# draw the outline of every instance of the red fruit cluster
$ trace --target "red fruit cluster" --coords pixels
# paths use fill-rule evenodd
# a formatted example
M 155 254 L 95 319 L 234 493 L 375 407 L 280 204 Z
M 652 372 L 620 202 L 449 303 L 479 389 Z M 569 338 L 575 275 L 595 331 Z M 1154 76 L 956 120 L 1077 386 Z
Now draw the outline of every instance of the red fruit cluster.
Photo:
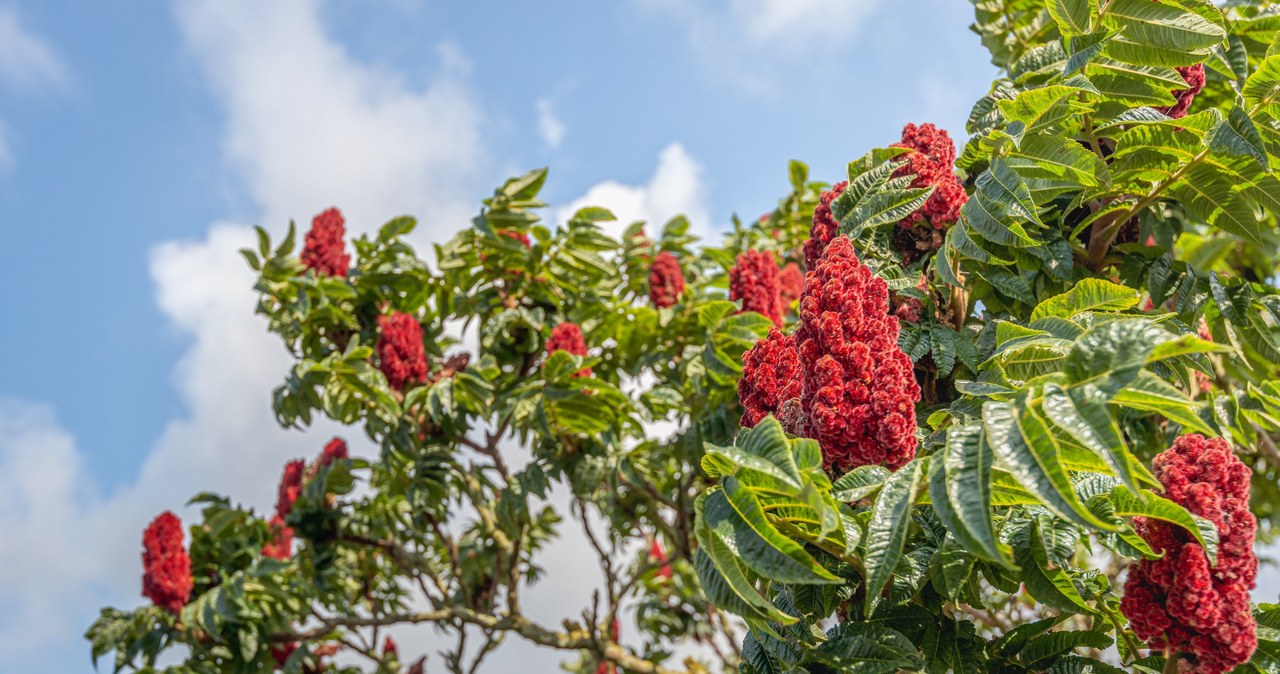
M 895 176 L 915 174 L 911 187 L 922 188 L 934 187 L 934 191 L 922 207 L 903 220 L 900 225 L 908 227 L 926 219 L 934 229 L 944 229 L 958 219 L 961 206 L 967 201 L 968 197 L 953 169 L 956 158 L 956 147 L 946 131 L 938 128 L 930 122 L 917 126 L 909 122 L 903 129 L 901 141 L 890 146 L 911 149 L 903 157 L 906 161 L 905 165 L 895 172 Z
M 1248 509 L 1251 471 L 1232 452 L 1226 440 L 1193 434 L 1179 437 L 1171 448 L 1154 458 L 1154 473 L 1164 486 L 1166 497 L 1214 523 L 1219 536 L 1217 565 L 1211 565 L 1202 546 L 1185 529 L 1159 520 L 1135 518 L 1135 529 L 1162 556 L 1159 560 L 1140 560 L 1130 567 L 1121 606 L 1134 632 L 1151 647 L 1184 654 L 1193 674 L 1222 674 L 1249 660 L 1257 645 L 1256 623 L 1251 613 L 1249 591 L 1254 589 L 1258 563 L 1253 548 L 1257 525 L 1255 517 Z
M 753 311 L 762 314 L 779 326 L 783 323 L 783 307 L 780 296 L 779 268 L 774 254 L 766 251 L 748 250 L 739 255 L 730 273 L 730 299 L 742 302 L 741 312 Z
M 338 208 L 329 208 L 313 218 L 312 227 L 305 236 L 305 244 L 300 256 L 302 264 L 308 269 L 314 270 L 321 275 L 346 277 L 350 263 L 350 256 L 345 252 L 344 233 L 344 219 Z
M 785 265 L 779 273 L 780 297 L 785 309 L 789 308 L 791 303 L 798 299 L 803 291 L 804 285 L 804 273 L 796 263 L 792 262 Z
M 425 382 L 429 371 L 425 354 L 421 324 L 411 315 L 401 312 L 395 312 L 391 314 L 379 316 L 377 320 L 379 331 L 377 346 L 380 369 L 393 389 L 402 390 L 408 385 Z
M 285 519 L 289 514 L 301 491 L 304 478 L 305 462 L 300 459 L 286 463 L 279 484 L 275 512 L 268 525 L 271 538 L 264 546 L 262 552 L 264 556 L 277 559 L 287 559 L 292 556 L 293 530 L 285 524 Z
M 326 444 L 317 460 L 317 468 L 323 468 L 331 465 L 338 460 L 344 460 L 349 458 L 349 449 L 345 440 L 339 437 L 335 437 Z
M 665 251 L 658 254 L 653 260 L 648 277 L 649 287 L 649 296 L 654 308 L 664 308 L 674 306 L 685 287 L 685 279 L 678 260 L 673 254 Z
M 277 514 L 272 517 L 268 524 L 270 539 L 262 548 L 262 553 L 264 557 L 282 560 L 289 559 L 292 555 L 293 530 L 287 526 L 281 515 Z
M 156 605 L 176 614 L 188 603 L 193 587 L 193 581 L 190 568 L 190 559 L 184 545 L 184 534 L 181 521 L 172 511 L 165 511 L 158 516 L 146 527 L 143 537 L 144 551 L 142 557 L 144 572 L 142 583 L 142 594 Z
M 838 234 L 839 224 L 834 217 L 831 210 L 831 203 L 843 193 L 847 186 L 847 181 L 842 181 L 833 185 L 831 189 L 823 192 L 820 196 L 819 204 L 815 209 L 809 238 L 804 244 L 804 255 L 806 269 L 813 269 L 829 242 Z
M 287 517 L 300 493 L 305 469 L 305 462 L 299 459 L 286 463 L 284 469 L 278 489 L 278 495 L 275 509 L 276 515 L 282 518 Z
M 546 344 L 546 351 L 548 355 L 560 350 L 565 351 L 573 355 L 582 356 L 587 356 L 587 347 L 583 333 L 577 324 L 570 322 L 564 322 L 555 326 L 551 331 Z M 592 375 L 592 369 L 587 367 L 578 371 L 574 376 L 579 377 L 588 377 Z
M 797 348 L 803 371 L 801 405 L 805 418 L 806 435 L 820 441 L 827 468 L 837 475 L 862 465 L 879 464 L 895 470 L 914 458 L 917 443 L 914 404 L 920 399 L 920 389 L 914 377 L 912 360 L 898 347 L 899 320 L 888 312 L 888 286 L 859 261 L 849 238 L 839 235 L 830 244 L 815 268 L 809 271 L 800 304 L 801 325 L 796 334 Z
M 785 335 L 777 328 L 772 328 L 766 338 L 757 341 L 743 356 L 743 374 L 738 383 L 738 396 L 744 411 L 739 424 L 744 427 L 753 427 L 770 414 L 781 419 L 781 409 L 784 403 L 800 397 L 802 384 L 801 367 L 794 335 Z
M 1191 66 L 1176 68 L 1177 72 L 1182 76 L 1188 87 L 1187 89 L 1177 90 L 1171 92 L 1174 96 L 1176 101 L 1174 105 L 1159 109 L 1173 119 L 1179 119 L 1186 116 L 1196 96 L 1203 88 L 1206 82 L 1205 68 L 1203 64 L 1196 64 Z

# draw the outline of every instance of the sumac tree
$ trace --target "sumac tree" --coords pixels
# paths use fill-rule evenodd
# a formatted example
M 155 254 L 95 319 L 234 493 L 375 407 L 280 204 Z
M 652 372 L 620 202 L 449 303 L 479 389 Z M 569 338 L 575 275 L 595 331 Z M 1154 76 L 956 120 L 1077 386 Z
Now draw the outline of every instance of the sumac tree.
M 1188 0 L 975 0 L 975 29 L 1003 75 L 974 106 L 962 151 L 934 124 L 913 124 L 849 165 L 833 184 L 811 181 L 803 164 L 790 165 L 791 190 L 772 212 L 716 242 L 695 242 L 681 217 L 654 232 L 635 222 L 616 241 L 601 232 L 610 212 L 587 207 L 561 225 L 541 221 L 543 170 L 512 179 L 495 191 L 471 225 L 421 259 L 404 240 L 415 222 L 403 217 L 349 243 L 339 211 L 317 215 L 299 255 L 292 226 L 283 242 L 243 252 L 259 275 L 259 312 L 297 361 L 273 397 L 280 424 L 304 428 L 321 415 L 365 434 L 377 458 L 353 458 L 336 438 L 311 462 L 284 457 L 277 508 L 258 514 L 216 494 L 195 497 L 202 514 L 185 540 L 173 514 L 162 514 L 145 534 L 144 607 L 105 610 L 88 634 L 95 658 L 114 651 L 116 669 L 154 671 L 159 653 L 173 651 L 166 672 L 477 671 L 493 648 L 515 638 L 566 652 L 566 669 L 582 672 L 1027 672 L 1280 672 L 1280 609 L 1249 604 L 1257 573 L 1255 538 L 1270 539 L 1280 518 L 1280 291 L 1275 287 L 1280 195 L 1280 10 L 1267 2 Z M 590 603 L 555 625 L 531 620 L 522 595 L 543 573 L 544 553 L 569 526 L 580 528 L 600 561 L 600 588 Z M 393 626 L 418 625 L 454 641 L 428 662 L 384 635 Z M 671 655 L 694 642 L 698 657 Z

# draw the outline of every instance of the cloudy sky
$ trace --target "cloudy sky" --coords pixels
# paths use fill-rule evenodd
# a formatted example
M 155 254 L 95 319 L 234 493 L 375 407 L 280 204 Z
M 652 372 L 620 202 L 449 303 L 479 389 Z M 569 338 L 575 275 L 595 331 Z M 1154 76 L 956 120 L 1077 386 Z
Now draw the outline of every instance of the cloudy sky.
M 250 243 L 254 223 L 274 232 L 336 204 L 359 231 L 406 212 L 420 218 L 419 244 L 448 237 L 505 176 L 547 164 L 553 168 L 545 195 L 554 205 L 600 203 L 628 218 L 663 219 L 685 212 L 702 232 L 719 231 L 735 212 L 749 218 L 769 209 L 786 186 L 786 160 L 807 160 L 818 178 L 837 180 L 846 161 L 895 139 L 904 122 L 935 121 L 960 138 L 970 103 L 984 93 L 993 73 L 969 25 L 970 5 L 954 0 L 624 0 L 612 3 L 409 0 L 188 0 L 106 4 L 53 0 L 0 0 L 0 229 L 4 243 L 0 394 L 0 656 L 6 670 L 40 673 L 92 671 L 82 634 L 101 604 L 138 604 L 140 530 L 157 511 L 181 506 L 197 490 L 215 490 L 260 507 L 270 503 L 282 461 L 314 453 L 333 427 L 286 433 L 273 425 L 269 397 L 288 361 L 252 311 L 251 277 L 235 250 Z M 552 597 L 565 582 L 554 576 L 540 592 Z

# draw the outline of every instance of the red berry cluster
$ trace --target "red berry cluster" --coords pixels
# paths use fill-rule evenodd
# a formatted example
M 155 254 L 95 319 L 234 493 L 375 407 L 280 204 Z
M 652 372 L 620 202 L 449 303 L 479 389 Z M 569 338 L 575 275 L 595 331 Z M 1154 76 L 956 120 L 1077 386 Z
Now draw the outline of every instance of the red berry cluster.
M 335 437 L 328 442 L 324 447 L 321 454 L 317 459 L 317 469 L 331 466 L 336 460 L 344 460 L 349 458 L 349 449 L 345 440 L 339 437 Z
M 835 219 L 831 210 L 831 203 L 843 193 L 847 186 L 847 181 L 842 181 L 833 185 L 831 189 L 825 191 L 820 195 L 819 204 L 815 209 L 809 238 L 804 244 L 803 249 L 806 269 L 813 269 L 829 242 L 838 234 L 839 224 Z
M 587 356 L 587 347 L 583 333 L 577 324 L 570 322 L 564 322 L 555 326 L 551 331 L 546 344 L 546 351 L 548 355 L 561 350 L 577 356 Z M 589 366 L 578 371 L 574 376 L 579 377 L 588 377 L 592 375 L 592 371 Z
M 888 286 L 857 259 L 852 243 L 846 236 L 834 238 L 815 268 L 809 271 L 800 304 L 800 327 L 795 336 L 803 374 L 801 401 L 808 436 L 819 440 L 827 467 L 837 475 L 861 465 L 878 464 L 895 470 L 913 459 L 917 443 L 914 405 L 921 393 L 913 373 L 912 360 L 898 347 L 899 321 L 888 313 Z
M 744 355 L 744 371 L 739 383 L 739 398 L 745 411 L 740 424 L 749 428 L 771 413 L 780 419 L 789 432 L 819 440 L 826 468 L 837 475 L 861 465 L 879 464 L 896 470 L 914 457 L 917 442 L 914 404 L 921 398 L 910 358 L 898 348 L 899 319 L 889 314 L 887 285 L 858 260 L 850 240 L 842 235 L 833 239 L 806 277 L 800 300 L 800 328 L 792 336 L 775 329 Z
M 738 383 L 738 396 L 744 411 L 739 424 L 744 427 L 753 427 L 770 414 L 781 419 L 781 408 L 787 401 L 799 398 L 801 391 L 801 368 L 794 334 L 785 335 L 775 326 L 766 338 L 759 340 L 743 355 L 743 374 Z
M 346 277 L 350 263 L 350 256 L 345 252 L 344 233 L 344 219 L 338 208 L 331 208 L 314 217 L 311 228 L 305 236 L 305 243 L 300 258 L 304 266 L 322 275 Z
M 730 273 L 730 299 L 742 302 L 741 312 L 753 311 L 762 314 L 779 326 L 783 324 L 783 307 L 780 295 L 779 267 L 773 253 L 765 251 L 748 250 L 739 255 Z
M 279 485 L 275 512 L 268 525 L 271 538 L 264 546 L 262 552 L 264 556 L 276 559 L 287 559 L 292 556 L 293 530 L 284 522 L 301 492 L 305 468 L 305 462 L 299 459 L 286 463 Z
M 1171 448 L 1156 457 L 1153 464 L 1155 475 L 1164 486 L 1166 497 L 1214 523 L 1219 535 L 1218 563 L 1211 566 L 1203 548 L 1184 528 L 1159 520 L 1135 518 L 1135 529 L 1163 558 L 1139 561 L 1130 567 L 1121 606 L 1134 632 L 1151 647 L 1183 654 L 1195 674 L 1222 674 L 1249 660 L 1257 646 L 1257 627 L 1251 612 L 1249 592 L 1254 588 L 1258 562 L 1253 549 L 1257 523 L 1249 508 L 1251 470 L 1233 454 L 1226 440 L 1193 434 L 1179 437 Z
M 143 540 L 144 551 L 142 557 L 144 572 L 142 583 L 142 594 L 156 605 L 174 614 L 179 613 L 189 600 L 194 586 L 190 568 L 190 559 L 184 545 L 184 534 L 181 521 L 172 511 L 165 511 L 155 518 L 144 531 Z
M 935 229 L 944 229 L 958 219 L 961 206 L 967 201 L 968 197 L 953 169 L 957 154 L 955 145 L 945 130 L 939 129 L 931 123 L 916 125 L 909 122 L 903 129 L 901 141 L 890 146 L 913 150 L 904 155 L 905 165 L 895 172 L 895 176 L 914 174 L 913 187 L 920 188 L 934 187 L 934 191 L 922 207 L 903 220 L 900 224 L 907 227 L 926 219 Z
M 276 514 L 282 518 L 287 517 L 301 492 L 302 484 L 305 468 L 305 463 L 301 458 L 285 464 L 284 469 L 278 489 L 278 495 L 275 510 Z
M 395 312 L 389 315 L 380 315 L 377 320 L 379 331 L 377 346 L 380 368 L 392 388 L 400 391 L 410 385 L 425 382 L 429 371 L 425 355 L 421 325 L 413 316 L 402 312 Z
M 780 296 L 784 310 L 788 309 L 792 303 L 800 297 L 804 287 L 804 273 L 794 261 L 785 265 L 779 273 Z
M 262 549 L 262 556 L 279 560 L 288 560 L 292 555 L 293 530 L 284 521 L 280 514 L 275 514 L 268 524 L 270 538 Z
M 1171 92 L 1176 100 L 1174 105 L 1159 109 L 1173 119 L 1179 119 L 1186 116 L 1196 96 L 1203 88 L 1206 82 L 1206 74 L 1204 65 L 1201 63 L 1190 66 L 1176 68 L 1177 72 L 1182 76 L 1188 88 Z
M 685 289 L 685 279 L 678 260 L 674 255 L 665 251 L 658 254 L 653 260 L 648 277 L 649 287 L 649 296 L 654 308 L 664 308 L 674 306 Z

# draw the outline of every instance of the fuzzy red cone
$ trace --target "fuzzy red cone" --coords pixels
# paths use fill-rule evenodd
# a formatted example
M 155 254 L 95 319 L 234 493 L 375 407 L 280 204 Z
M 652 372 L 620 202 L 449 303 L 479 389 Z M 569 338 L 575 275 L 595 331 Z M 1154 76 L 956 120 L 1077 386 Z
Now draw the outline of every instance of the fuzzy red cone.
M 311 229 L 305 235 L 304 247 L 300 256 L 302 264 L 308 269 L 314 270 L 321 275 L 346 277 L 350 263 L 350 257 L 345 251 L 344 237 L 345 233 L 344 219 L 338 208 L 329 208 L 313 218 Z
M 1233 454 L 1226 440 L 1193 434 L 1179 437 L 1170 449 L 1158 455 L 1152 463 L 1155 475 L 1165 487 L 1165 496 L 1215 525 L 1219 538 L 1217 565 L 1211 565 L 1203 548 L 1187 530 L 1160 520 L 1135 518 L 1135 529 L 1163 558 L 1139 561 L 1129 567 L 1121 607 L 1134 632 L 1152 648 L 1184 654 L 1184 670 L 1196 674 L 1222 674 L 1249 660 L 1257 646 L 1257 626 L 1251 612 L 1249 592 L 1255 587 L 1258 561 L 1253 548 L 1258 523 L 1249 508 L 1251 470 Z
M 184 545 L 184 534 L 181 521 L 172 511 L 165 511 L 155 518 L 144 531 L 143 538 L 144 551 L 142 557 L 144 572 L 142 583 L 142 594 L 155 604 L 177 615 L 190 599 L 193 583 L 190 567 L 190 559 Z

